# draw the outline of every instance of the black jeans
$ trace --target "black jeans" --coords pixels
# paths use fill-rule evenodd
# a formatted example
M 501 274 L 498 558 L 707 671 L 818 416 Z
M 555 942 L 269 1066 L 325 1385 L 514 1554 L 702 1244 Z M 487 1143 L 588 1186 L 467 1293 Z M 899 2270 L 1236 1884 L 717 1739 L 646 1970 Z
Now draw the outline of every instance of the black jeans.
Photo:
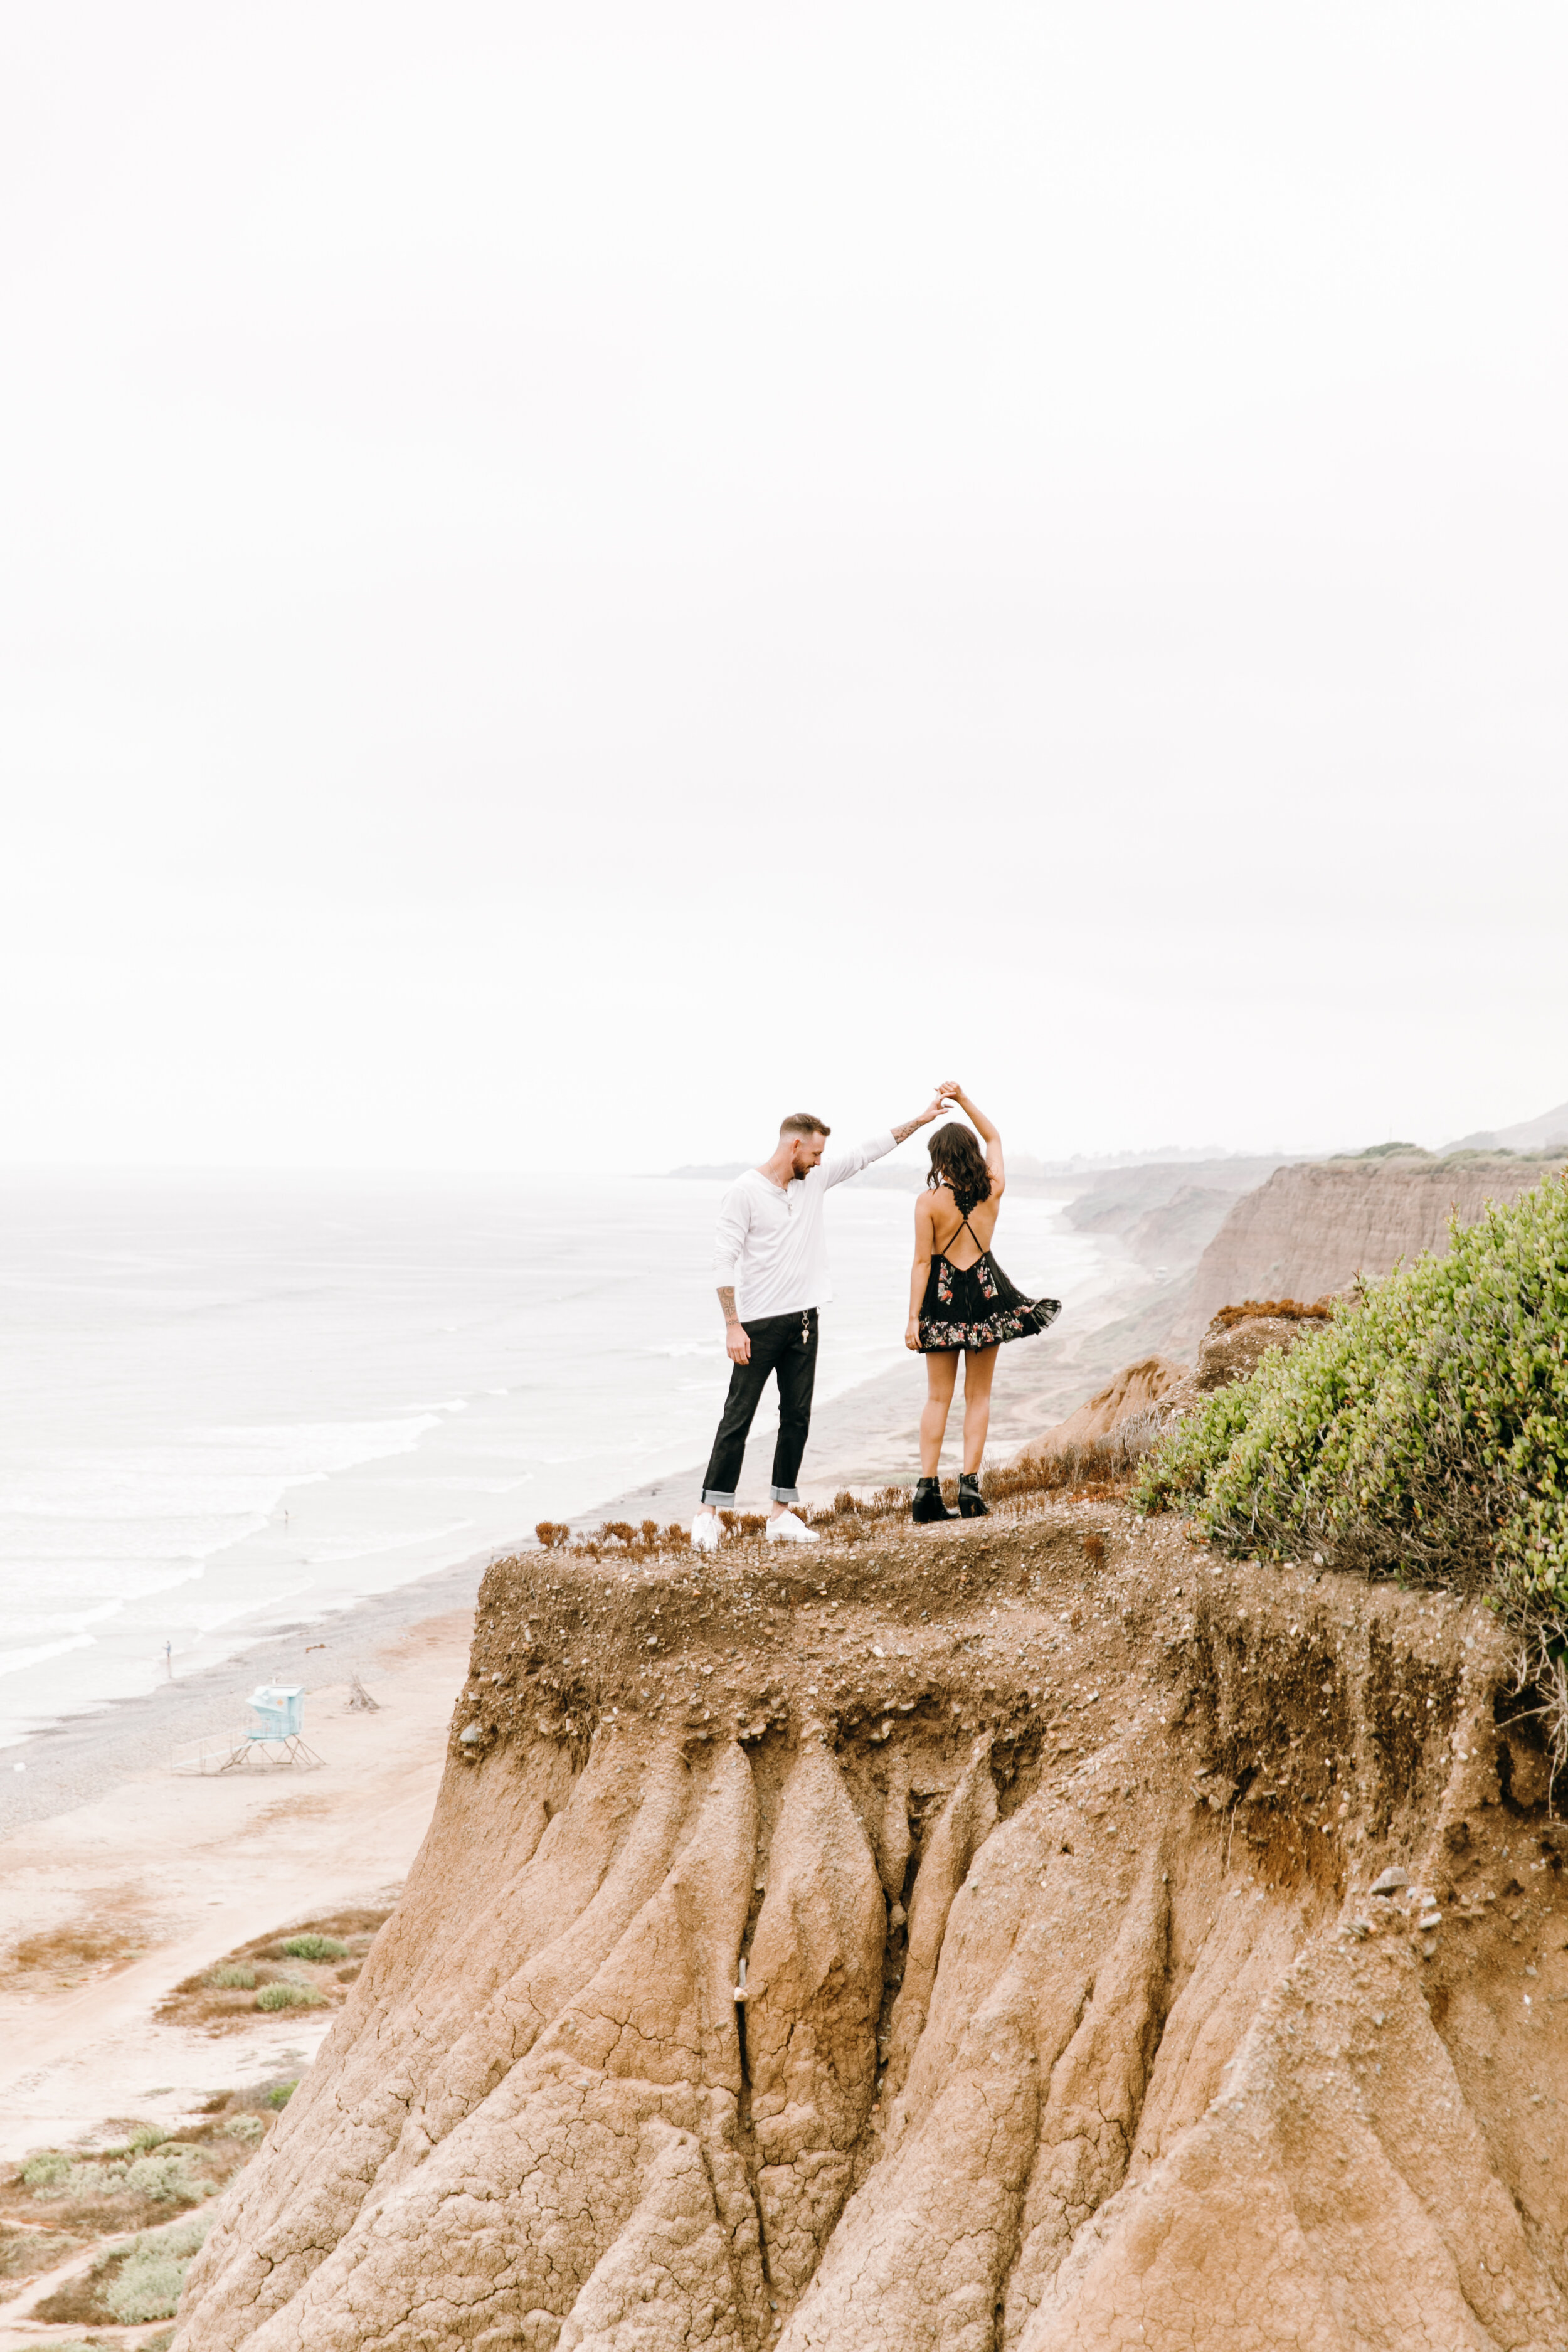
M 730 1388 L 701 1492 L 704 1506 L 733 1507 L 749 1431 L 768 1378 L 776 1372 L 779 1396 L 779 1427 L 773 1465 L 772 1499 L 787 1505 L 799 1500 L 796 1481 L 809 1428 L 818 1338 L 818 1315 L 816 1308 L 743 1322 L 751 1342 L 750 1361 L 732 1365 Z

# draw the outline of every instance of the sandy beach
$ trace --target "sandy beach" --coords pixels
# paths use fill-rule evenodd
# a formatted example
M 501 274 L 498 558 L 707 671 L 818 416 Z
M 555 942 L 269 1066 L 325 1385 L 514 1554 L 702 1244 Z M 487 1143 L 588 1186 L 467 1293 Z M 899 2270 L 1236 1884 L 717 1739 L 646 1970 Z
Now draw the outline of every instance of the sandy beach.
M 59 1736 L 69 1770 L 29 1774 L 37 1815 L 0 1842 L 0 2155 L 11 2160 L 40 2144 L 89 2144 L 112 2122 L 142 2117 L 172 2131 L 217 2089 L 302 2073 L 331 2020 L 312 2011 L 257 2016 L 255 2025 L 219 2036 L 159 2022 L 153 2012 L 177 1984 L 248 1940 L 331 1910 L 390 1906 L 426 1832 L 441 1769 L 449 1713 L 467 1665 L 472 1607 L 453 1607 L 355 1633 L 364 1682 L 378 1703 L 374 1712 L 350 1709 L 348 1680 L 317 1682 L 308 1699 L 307 1731 L 324 1765 L 318 1771 L 247 1770 L 203 1779 L 133 1759 L 149 1729 L 133 1705 Z M 159 1732 L 225 1713 L 219 1693 L 174 1693 Z M 102 1775 L 98 1793 L 57 1810 L 48 1803 L 90 1769 Z M 72 1965 L 72 1945 L 121 1947 L 121 1957 Z M 17 1967 L 17 1946 L 53 1948 L 45 1966 Z

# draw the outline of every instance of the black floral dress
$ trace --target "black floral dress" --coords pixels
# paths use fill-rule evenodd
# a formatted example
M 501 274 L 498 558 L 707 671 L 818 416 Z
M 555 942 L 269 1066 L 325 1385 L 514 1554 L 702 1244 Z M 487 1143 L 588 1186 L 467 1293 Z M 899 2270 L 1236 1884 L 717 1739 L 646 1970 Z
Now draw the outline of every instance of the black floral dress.
M 1060 1301 L 1052 1298 L 1028 1299 L 1018 1291 L 986 1250 L 967 1268 L 954 1267 L 945 1255 L 933 1256 L 918 1326 L 920 1352 L 978 1350 L 1046 1331 L 1060 1312 Z M 965 1214 L 961 1228 L 975 1239 Z

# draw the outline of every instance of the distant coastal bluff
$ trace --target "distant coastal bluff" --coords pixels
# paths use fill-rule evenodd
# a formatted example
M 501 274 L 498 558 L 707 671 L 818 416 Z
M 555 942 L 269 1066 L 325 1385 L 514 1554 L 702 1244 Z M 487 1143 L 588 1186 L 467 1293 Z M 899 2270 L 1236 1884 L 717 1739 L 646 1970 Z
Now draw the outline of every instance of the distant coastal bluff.
M 1190 1358 L 1217 1311 L 1247 1299 L 1312 1299 L 1345 1289 L 1358 1275 L 1375 1278 L 1426 1252 L 1447 1249 L 1450 1219 L 1473 1224 L 1488 1202 L 1512 1202 L 1568 1163 L 1568 1141 L 1551 1149 L 1458 1148 L 1438 1155 L 1397 1144 L 1326 1160 L 1247 1159 L 1153 1162 L 1095 1171 L 1079 1179 L 1063 1213 L 1070 1228 L 1116 1240 L 1144 1275 L 1146 1288 L 1129 1311 L 1098 1333 L 1080 1359 L 1086 1372 L 1106 1374 L 1150 1352 Z M 1568 1129 L 1568 1104 L 1552 1118 Z
M 1514 1201 L 1563 1164 L 1561 1159 L 1525 1159 L 1473 1153 L 1436 1158 L 1397 1153 L 1280 1167 L 1261 1186 L 1238 1199 L 1198 1262 L 1189 1301 L 1172 1329 L 1174 1347 L 1194 1346 L 1216 1312 L 1233 1301 L 1286 1297 L 1309 1299 L 1343 1289 L 1358 1274 L 1379 1276 L 1423 1253 L 1446 1250 L 1450 1219 L 1472 1224 L 1488 1202 Z

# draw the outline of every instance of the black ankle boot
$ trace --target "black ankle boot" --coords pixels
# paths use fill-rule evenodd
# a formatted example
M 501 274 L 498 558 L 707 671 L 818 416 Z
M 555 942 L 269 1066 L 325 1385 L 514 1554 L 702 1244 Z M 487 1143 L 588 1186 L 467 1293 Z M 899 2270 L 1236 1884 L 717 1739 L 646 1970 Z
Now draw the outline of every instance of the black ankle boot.
M 959 1481 L 958 1506 L 959 1515 L 966 1518 L 989 1515 L 988 1507 L 980 1496 L 978 1474 L 962 1474 Z
M 940 1479 L 922 1477 L 918 1481 L 910 1517 L 916 1524 L 947 1520 L 955 1516 L 946 1507 L 942 1496 Z

